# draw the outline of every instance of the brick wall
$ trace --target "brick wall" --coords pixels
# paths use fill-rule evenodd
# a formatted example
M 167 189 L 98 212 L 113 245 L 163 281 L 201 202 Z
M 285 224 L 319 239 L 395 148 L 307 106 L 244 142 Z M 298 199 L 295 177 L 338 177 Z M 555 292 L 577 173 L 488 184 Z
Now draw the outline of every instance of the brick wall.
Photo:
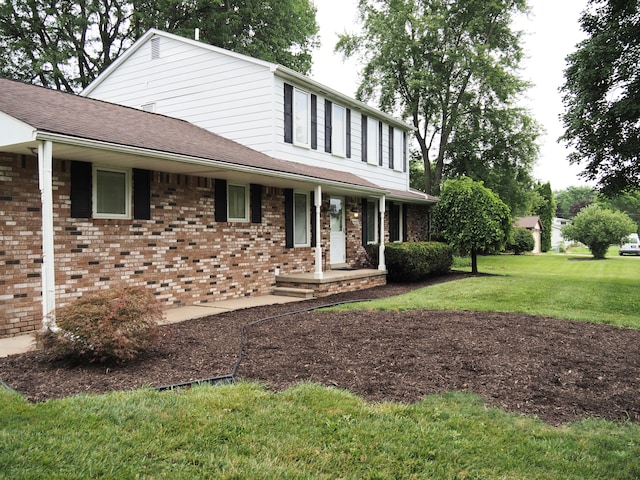
M 282 272 L 293 273 L 313 270 L 313 248 L 286 249 L 283 209 L 284 195 L 281 189 L 264 187 L 262 199 L 262 223 L 214 222 L 214 180 L 204 178 L 153 172 L 151 192 L 152 220 L 79 219 L 70 217 L 69 161 L 53 160 L 56 304 L 59 308 L 90 291 L 112 288 L 117 285 L 143 285 L 151 289 L 167 307 L 270 293 L 275 281 L 274 267 L 279 266 Z M 36 158 L 0 153 L 0 212 L 2 219 L 0 258 L 0 336 L 8 336 L 39 328 L 41 320 L 41 221 Z
M 208 178 L 152 172 L 151 185 L 151 220 L 78 219 L 70 217 L 70 161 L 53 159 L 53 187 L 55 251 L 56 304 L 59 308 L 89 292 L 125 285 L 148 287 L 168 307 L 270 293 L 275 283 L 275 267 L 283 274 L 309 272 L 314 270 L 314 251 L 312 247 L 290 249 L 285 247 L 284 194 L 282 189 L 265 186 L 262 195 L 262 223 L 214 222 L 214 181 Z M 0 217 L 3 225 L 0 234 L 0 337 L 13 335 L 39 328 L 41 324 L 41 270 L 42 264 L 40 199 L 36 157 L 0 153 Z M 367 266 L 365 251 L 361 244 L 362 226 L 361 203 L 359 197 L 347 197 L 345 203 L 346 219 L 347 263 L 353 267 Z M 409 240 L 426 239 L 426 208 L 409 205 Z M 324 195 L 321 219 L 321 240 L 323 247 L 323 269 L 329 269 L 329 197 Z M 360 284 L 335 285 L 330 288 L 363 288 L 380 284 L 380 278 Z

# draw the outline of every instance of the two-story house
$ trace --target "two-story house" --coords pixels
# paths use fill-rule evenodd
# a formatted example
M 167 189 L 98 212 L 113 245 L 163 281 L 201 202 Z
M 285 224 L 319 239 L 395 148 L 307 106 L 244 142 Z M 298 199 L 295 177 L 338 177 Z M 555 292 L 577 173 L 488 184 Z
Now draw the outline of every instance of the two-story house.
M 437 200 L 408 188 L 407 145 L 410 126 L 286 68 L 152 29 L 147 33 L 82 93 L 87 98 L 0 79 L 0 207 L 3 219 L 0 253 L 0 337 L 38 328 L 42 321 L 53 317 L 56 309 L 85 293 L 121 284 L 146 286 L 169 306 L 272 293 L 275 286 L 311 290 L 316 296 L 385 283 L 384 242 L 427 239 L 429 207 Z M 380 243 L 380 264 L 370 266 L 364 247 L 368 243 Z

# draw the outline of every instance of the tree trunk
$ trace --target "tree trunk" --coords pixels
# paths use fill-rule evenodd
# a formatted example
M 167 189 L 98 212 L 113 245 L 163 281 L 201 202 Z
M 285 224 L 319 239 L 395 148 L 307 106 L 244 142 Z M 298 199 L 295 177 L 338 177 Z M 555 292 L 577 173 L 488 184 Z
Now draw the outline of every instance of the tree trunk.
M 475 249 L 472 249 L 471 251 L 472 269 L 471 273 L 473 274 L 477 274 L 478 273 L 477 262 L 477 254 Z

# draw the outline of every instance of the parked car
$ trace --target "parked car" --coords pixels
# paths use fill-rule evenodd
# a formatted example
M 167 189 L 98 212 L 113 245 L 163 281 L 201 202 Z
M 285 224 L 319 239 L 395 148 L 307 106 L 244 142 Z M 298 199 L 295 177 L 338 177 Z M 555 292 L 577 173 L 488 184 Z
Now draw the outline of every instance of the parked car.
M 631 234 L 627 239 L 627 243 L 625 243 L 620 247 L 619 251 L 619 255 L 623 255 L 627 254 L 632 255 L 640 255 L 640 240 L 637 234 Z

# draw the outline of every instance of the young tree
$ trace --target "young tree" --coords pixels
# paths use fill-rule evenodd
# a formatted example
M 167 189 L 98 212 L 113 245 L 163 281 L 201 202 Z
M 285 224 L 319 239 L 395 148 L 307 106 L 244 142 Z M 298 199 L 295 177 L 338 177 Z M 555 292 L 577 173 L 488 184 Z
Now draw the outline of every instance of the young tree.
M 627 190 L 640 188 L 640 74 L 637 63 L 640 56 L 640 13 L 638 1 L 618 0 L 590 0 L 580 19 L 581 26 L 588 36 L 567 59 L 568 67 L 565 71 L 565 83 L 562 88 L 565 111 L 562 117 L 565 131 L 562 137 L 575 151 L 568 156 L 571 163 L 586 164 L 581 176 L 590 180 L 597 180 L 600 191 L 608 196 Z
M 359 15 L 363 27 L 360 35 L 342 35 L 335 49 L 348 57 L 360 53 L 364 67 L 357 95 L 362 100 L 377 99 L 380 109 L 397 112 L 414 125 L 425 172 L 425 189 L 427 193 L 438 194 L 450 143 L 467 116 L 478 110 L 497 110 L 510 107 L 513 100 L 526 86 L 515 73 L 522 58 L 519 33 L 512 30 L 511 26 L 514 15 L 527 10 L 526 0 L 467 0 L 463 2 L 451 0 L 359 0 Z M 432 158 L 434 165 L 432 179 Z
M 548 182 L 543 184 L 538 184 L 535 189 L 541 199 L 541 201 L 534 208 L 532 213 L 539 216 L 542 224 L 541 239 L 541 251 L 546 252 L 550 250 L 552 241 L 551 240 L 552 229 L 556 208 L 556 204 L 550 183 Z
M 582 242 L 590 249 L 594 259 L 604 259 L 609 246 L 613 244 L 620 244 L 629 234 L 637 231 L 637 226 L 628 215 L 602 208 L 595 203 L 581 210 L 572 223 L 562 228 L 562 234 L 565 239 Z
M 457 250 L 470 253 L 472 261 L 472 273 L 477 273 L 477 254 L 499 251 L 503 249 L 508 238 L 511 227 L 511 216 L 508 206 L 494 193 L 482 184 L 467 177 L 462 177 L 458 179 L 450 179 L 445 182 L 440 199 L 433 212 L 433 224 L 438 233 Z
M 196 27 L 201 29 L 203 41 L 225 48 L 287 66 L 305 74 L 311 69 L 311 52 L 318 44 L 317 35 L 316 10 L 311 0 L 265 0 L 212 2 L 208 0 L 77 0 L 12 0 L 0 3 L 0 75 L 11 78 L 71 92 L 84 88 L 151 26 L 192 38 Z

